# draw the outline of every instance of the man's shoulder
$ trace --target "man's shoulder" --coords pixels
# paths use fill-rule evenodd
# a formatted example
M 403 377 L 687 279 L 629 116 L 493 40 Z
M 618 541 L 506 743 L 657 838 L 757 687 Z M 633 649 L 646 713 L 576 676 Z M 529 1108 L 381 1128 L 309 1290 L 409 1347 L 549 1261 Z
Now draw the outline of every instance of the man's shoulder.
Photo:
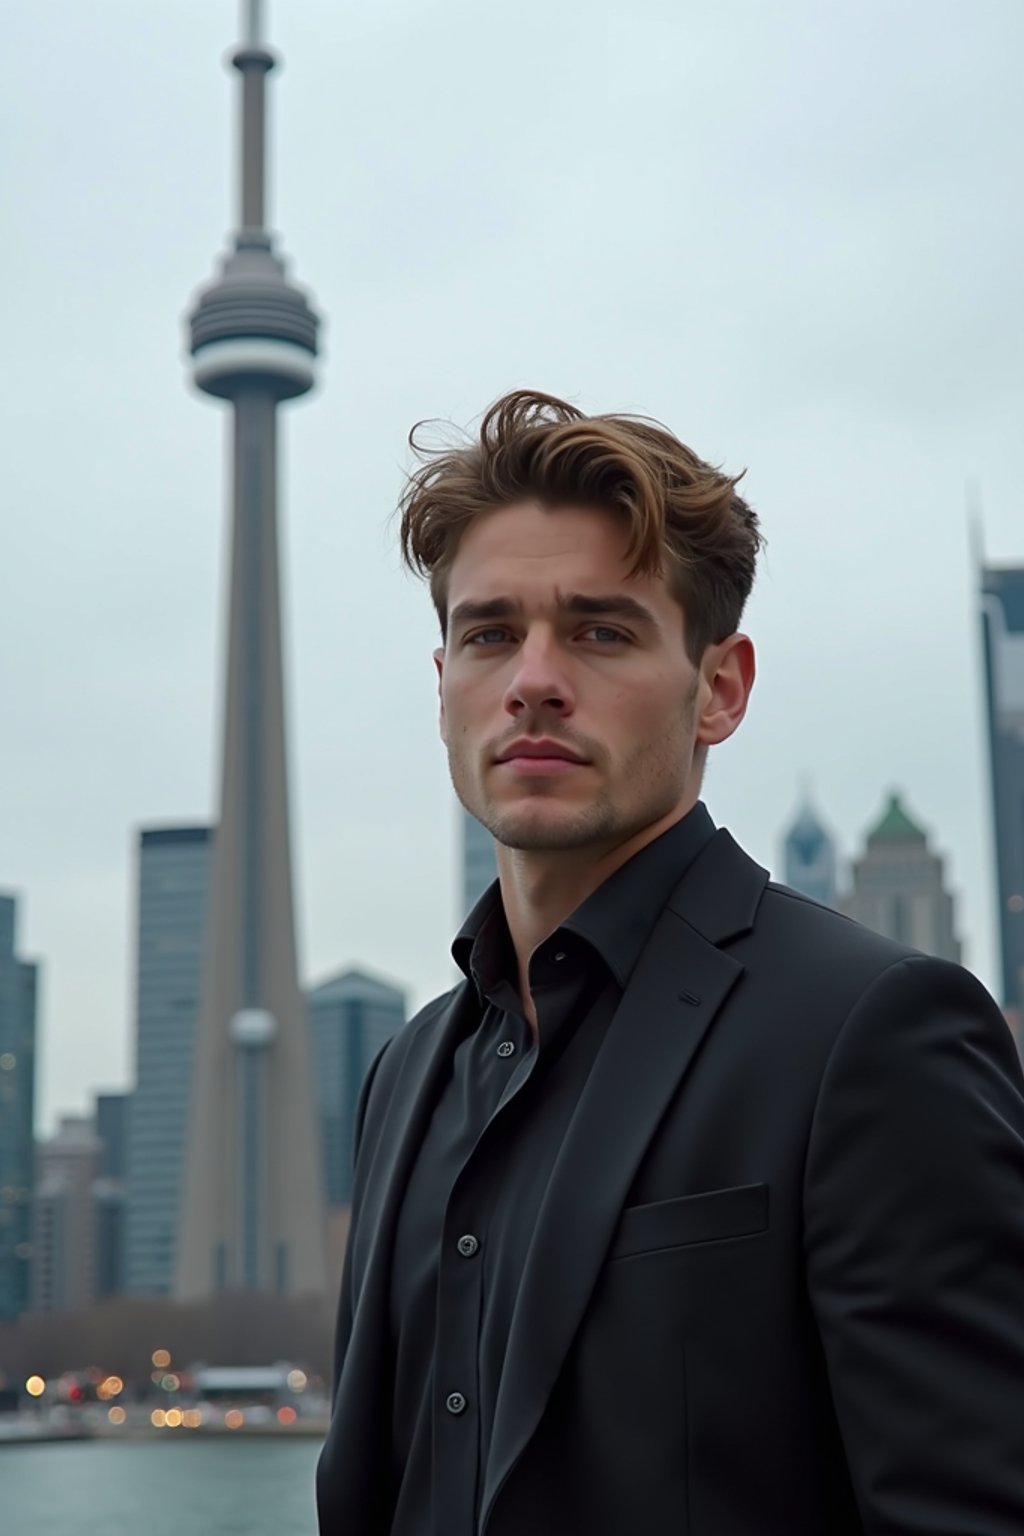
M 930 955 L 874 931 L 849 916 L 772 880 L 766 884 L 754 927 L 748 937 L 749 955 L 762 977 L 766 971 L 785 979 L 784 986 L 801 988 L 809 998 L 821 1003 L 831 999 L 847 1008 L 884 976 L 910 975 L 927 989 L 939 984 L 955 996 L 969 997 L 986 1007 L 995 1005 L 983 985 L 959 962 Z
M 898 942 L 867 927 L 841 911 L 774 880 L 769 880 L 765 886 L 756 926 L 769 925 L 773 934 L 789 931 L 797 942 L 823 944 L 831 952 L 860 957 L 883 966 L 920 953 L 912 947 Z
M 762 976 L 767 971 L 805 989 L 807 996 L 821 1002 L 831 996 L 849 1001 L 895 964 L 921 955 L 920 951 L 873 931 L 840 911 L 816 901 L 780 883 L 771 880 L 765 886 L 753 928 L 745 941 L 749 959 Z

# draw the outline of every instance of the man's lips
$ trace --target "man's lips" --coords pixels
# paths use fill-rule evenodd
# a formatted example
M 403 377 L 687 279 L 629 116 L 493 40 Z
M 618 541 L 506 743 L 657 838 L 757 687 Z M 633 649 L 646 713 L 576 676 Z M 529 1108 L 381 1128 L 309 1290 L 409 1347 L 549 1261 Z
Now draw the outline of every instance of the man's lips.
M 584 764 L 586 760 L 569 748 L 552 739 L 522 739 L 515 742 L 498 757 L 497 762 L 522 761 L 530 760 L 547 762 L 560 761 L 577 766 Z
M 577 770 L 586 764 L 580 761 L 564 757 L 550 756 L 541 757 L 533 755 L 524 755 L 504 758 L 499 761 L 497 765 L 522 775 L 531 776 L 554 776 Z
M 514 743 L 497 760 L 497 764 L 521 776 L 560 776 L 586 765 L 586 761 L 557 741 L 549 739 L 532 740 L 525 739 Z

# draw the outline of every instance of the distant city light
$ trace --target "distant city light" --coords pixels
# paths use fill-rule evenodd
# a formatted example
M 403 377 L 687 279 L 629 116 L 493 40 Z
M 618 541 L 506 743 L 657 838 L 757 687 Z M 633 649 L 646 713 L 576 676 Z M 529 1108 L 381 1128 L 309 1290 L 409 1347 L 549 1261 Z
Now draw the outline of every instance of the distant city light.
M 171 1359 L 170 1353 L 165 1349 L 156 1349 L 151 1356 L 153 1366 L 161 1370 L 165 1370 L 170 1365 Z
M 196 1428 L 200 1427 L 203 1421 L 203 1417 L 202 1412 L 198 1409 L 192 1409 L 185 1411 L 183 1417 L 183 1422 L 186 1428 Z
M 26 1380 L 25 1389 L 28 1394 L 33 1397 L 38 1397 L 42 1396 L 46 1387 L 45 1381 L 41 1376 L 33 1375 Z
M 306 1373 L 300 1369 L 294 1369 L 288 1373 L 286 1380 L 289 1390 L 297 1394 L 305 1390 L 308 1380 Z
M 277 1419 L 283 1425 L 291 1424 L 295 1422 L 297 1418 L 296 1410 L 292 1406 L 284 1405 L 277 1409 Z
M 0 1057 L 0 1070 L 7 1071 L 12 1071 L 16 1065 L 16 1058 L 14 1054 L 9 1052 L 4 1052 Z
M 180 1387 L 181 1383 L 178 1374 L 171 1373 L 163 1376 L 160 1383 L 163 1389 L 167 1391 L 177 1391 Z
M 108 1411 L 108 1419 L 111 1424 L 120 1426 L 125 1423 L 126 1417 L 126 1413 L 125 1409 L 119 1406 L 113 1406 Z
M 158 1409 L 154 1409 L 150 1416 L 151 1422 L 154 1427 L 161 1428 L 165 1426 L 166 1416 L 164 1410 Z
M 167 1427 L 179 1427 L 183 1421 L 183 1414 L 178 1408 L 173 1408 L 165 1413 L 165 1423 Z
M 244 1413 L 238 1409 L 232 1409 L 227 1411 L 224 1422 L 226 1427 L 233 1430 L 241 1427 L 244 1423 Z
M 96 1388 L 97 1396 L 101 1401 L 106 1401 L 120 1394 L 123 1390 L 124 1384 L 122 1379 L 115 1375 L 110 1375 L 99 1382 Z

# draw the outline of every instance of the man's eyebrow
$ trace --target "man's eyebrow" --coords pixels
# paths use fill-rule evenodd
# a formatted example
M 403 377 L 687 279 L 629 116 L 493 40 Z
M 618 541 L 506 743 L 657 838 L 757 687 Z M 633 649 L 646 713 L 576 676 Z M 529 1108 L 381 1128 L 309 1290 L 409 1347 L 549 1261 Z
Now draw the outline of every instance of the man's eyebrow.
M 615 616 L 632 620 L 639 623 L 657 627 L 658 621 L 653 611 L 633 597 L 623 592 L 604 595 L 570 594 L 560 601 L 559 607 L 570 613 L 592 617 Z
M 473 622 L 513 617 L 522 612 L 522 605 L 508 598 L 498 597 L 490 600 L 465 600 L 456 605 L 449 616 L 450 625 L 454 627 Z
M 559 598 L 557 605 L 559 611 L 573 615 L 591 617 L 618 617 L 654 627 L 658 622 L 653 612 L 638 600 L 625 593 L 617 593 L 597 595 L 574 593 Z M 463 600 L 453 609 L 449 621 L 453 628 L 474 622 L 519 617 L 524 611 L 522 603 L 507 597 L 497 597 L 486 600 Z

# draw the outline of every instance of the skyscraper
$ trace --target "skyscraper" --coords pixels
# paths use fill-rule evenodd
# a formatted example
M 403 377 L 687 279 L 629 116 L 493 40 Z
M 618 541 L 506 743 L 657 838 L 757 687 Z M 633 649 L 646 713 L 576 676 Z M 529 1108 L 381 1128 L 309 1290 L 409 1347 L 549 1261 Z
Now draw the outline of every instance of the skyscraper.
M 57 1134 L 39 1147 L 33 1209 L 32 1310 L 45 1312 L 78 1310 L 90 1306 L 96 1298 L 96 1221 L 94 1189 L 101 1151 L 93 1120 L 86 1117 L 62 1117 Z
M 16 951 L 17 902 L 13 896 L 0 896 L 0 1322 L 13 1319 L 28 1309 L 30 1298 L 31 1232 L 31 1195 L 34 1175 L 35 1075 L 38 970 L 36 965 L 18 958 Z
M 258 0 L 248 0 L 243 43 L 232 57 L 241 82 L 242 150 L 239 224 L 218 278 L 201 293 L 189 319 L 195 385 L 230 404 L 233 436 L 232 563 L 220 809 L 212 867 L 202 998 L 197 1033 L 175 1293 L 182 1300 L 202 1299 L 227 1288 L 321 1296 L 326 1287 L 322 1162 L 313 1096 L 306 1008 L 297 978 L 288 815 L 277 530 L 277 409 L 281 401 L 304 394 L 313 384 L 319 322 L 302 291 L 289 282 L 265 224 L 265 86 L 276 59 L 261 41 Z
M 368 1068 L 381 1047 L 403 1026 L 407 1016 L 407 1000 L 404 991 L 352 967 L 312 988 L 308 994 L 315 1084 L 322 1131 L 325 1184 L 328 1206 L 334 1208 L 351 1204 L 352 1166 L 356 1103 Z
M 961 950 L 954 929 L 953 898 L 945 888 L 942 858 L 930 850 L 925 832 L 909 817 L 898 794 L 892 793 L 884 813 L 868 835 L 866 852 L 854 862 L 852 888 L 841 901 L 841 910 L 864 925 L 896 941 L 942 959 L 960 962 Z
M 829 907 L 835 907 L 837 894 L 837 873 L 835 844 L 806 795 L 798 813 L 784 840 L 784 881 L 789 887 Z
M 461 831 L 462 873 L 462 911 L 458 916 L 459 923 L 468 914 L 484 891 L 498 877 L 494 841 L 488 829 L 467 811 L 460 803 L 458 809 L 459 826 Z
M 983 567 L 981 571 L 981 611 L 999 920 L 1001 1001 L 1019 1042 L 1024 1040 L 1024 873 L 1024 567 Z
M 125 1289 L 126 1182 L 128 1119 L 132 1096 L 124 1093 L 104 1093 L 96 1096 L 95 1128 L 99 1149 L 97 1176 L 93 1186 L 95 1231 L 95 1294 L 98 1301 L 117 1294 Z
M 136 973 L 135 984 L 135 1083 L 127 1115 L 125 1289 L 137 1293 L 165 1295 L 172 1291 L 178 1242 L 187 1118 L 189 1111 L 208 904 L 209 873 L 214 837 L 208 826 L 141 829 L 137 847 Z M 97 1127 L 110 1133 L 109 1118 Z

